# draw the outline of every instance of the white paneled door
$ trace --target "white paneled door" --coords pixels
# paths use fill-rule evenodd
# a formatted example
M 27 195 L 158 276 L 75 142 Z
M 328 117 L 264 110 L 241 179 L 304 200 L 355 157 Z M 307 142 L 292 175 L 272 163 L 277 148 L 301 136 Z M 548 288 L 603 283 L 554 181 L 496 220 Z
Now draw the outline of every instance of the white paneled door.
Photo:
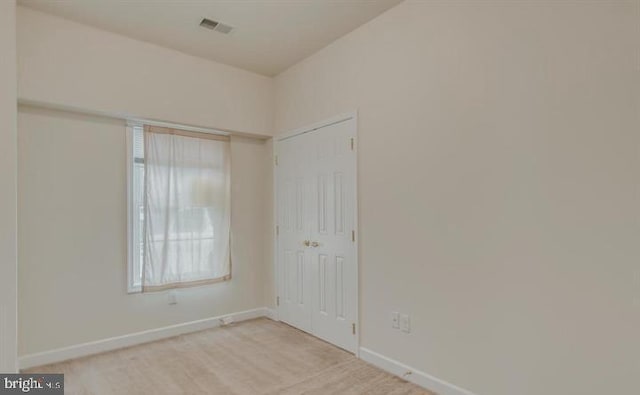
M 277 141 L 276 152 L 277 250 L 278 272 L 278 311 L 280 320 L 352 352 L 356 352 L 357 340 L 358 275 L 356 233 L 357 216 L 356 177 L 356 117 L 349 118 L 332 123 Z

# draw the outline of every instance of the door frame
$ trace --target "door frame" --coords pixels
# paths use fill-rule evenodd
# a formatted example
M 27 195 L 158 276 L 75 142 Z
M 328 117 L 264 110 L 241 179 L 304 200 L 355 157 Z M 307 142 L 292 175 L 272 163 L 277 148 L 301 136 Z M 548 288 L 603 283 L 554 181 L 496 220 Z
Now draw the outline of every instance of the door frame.
M 281 269 L 278 253 L 278 220 L 279 216 L 278 209 L 278 196 L 277 192 L 278 178 L 278 168 L 277 164 L 278 148 L 279 142 L 287 139 L 307 133 L 316 131 L 325 127 L 351 120 L 355 122 L 355 138 L 353 150 L 355 157 L 355 172 L 354 213 L 354 229 L 355 233 L 354 250 L 356 269 L 356 279 L 355 286 L 356 304 L 355 319 L 356 329 L 355 340 L 356 344 L 355 351 L 355 356 L 359 358 L 360 350 L 360 336 L 361 330 L 360 321 L 360 271 L 359 248 L 359 198 L 358 193 L 359 189 L 358 160 L 358 112 L 355 110 L 350 112 L 338 115 L 316 123 L 303 127 L 291 130 L 278 135 L 273 138 L 273 156 L 272 160 L 273 172 L 273 211 L 274 215 L 273 246 L 275 297 L 275 319 L 279 322 L 279 298 L 282 285 L 280 279 Z

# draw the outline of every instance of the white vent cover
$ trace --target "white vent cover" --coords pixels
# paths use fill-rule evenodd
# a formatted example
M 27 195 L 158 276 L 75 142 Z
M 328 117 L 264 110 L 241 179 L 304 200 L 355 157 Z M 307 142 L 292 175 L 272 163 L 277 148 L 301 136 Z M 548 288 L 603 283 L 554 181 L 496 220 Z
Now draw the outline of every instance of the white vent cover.
M 200 26 L 212 30 L 225 34 L 229 34 L 233 29 L 233 27 L 224 24 L 204 17 L 200 23 Z

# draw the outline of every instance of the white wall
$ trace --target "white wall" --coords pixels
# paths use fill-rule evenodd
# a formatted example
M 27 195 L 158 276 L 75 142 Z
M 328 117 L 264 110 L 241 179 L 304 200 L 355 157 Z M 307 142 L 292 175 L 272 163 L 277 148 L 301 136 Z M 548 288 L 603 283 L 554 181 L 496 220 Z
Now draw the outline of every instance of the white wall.
M 640 393 L 640 188 L 639 7 L 636 1 L 585 2 L 407 1 L 276 77 L 276 130 L 282 132 L 359 108 L 361 319 L 362 346 L 482 395 L 587 395 Z M 413 332 L 407 335 L 391 328 L 391 311 L 409 312 Z
M 272 79 L 242 70 L 93 28 L 26 8 L 18 7 L 18 97 L 23 100 L 110 113 L 128 114 L 139 117 L 256 134 L 270 135 L 272 128 L 273 104 Z
M 16 195 L 17 191 L 16 178 L 17 154 L 16 129 L 16 7 L 14 0 L 0 1 L 0 372 L 12 372 L 17 371 L 17 348 L 16 331 L 17 317 L 16 304 L 17 268 L 16 245 L 17 241 L 16 218 Z
M 125 129 L 123 121 L 21 105 L 19 113 L 18 183 L 19 273 L 19 352 L 21 356 L 139 331 L 261 307 L 270 293 L 263 278 L 268 275 L 269 247 L 264 232 L 269 225 L 270 147 L 269 142 L 237 137 L 232 138 L 232 185 L 233 279 L 229 282 L 178 291 L 178 305 L 169 306 L 166 294 L 126 295 L 126 188 Z M 268 136 L 272 130 L 273 104 L 273 81 L 269 78 L 100 30 L 18 6 L 18 98 L 24 102 L 34 102 L 55 108 L 76 108 L 100 113 L 121 114 Z
M 177 290 L 178 305 L 168 305 L 166 292 L 130 295 L 126 293 L 126 139 L 124 122 L 68 113 L 21 106 L 19 112 L 18 166 L 19 220 L 19 354 L 24 355 L 145 330 L 262 307 L 265 299 L 265 272 L 263 234 L 266 212 L 264 207 L 266 170 L 270 160 L 266 142 L 245 138 L 232 138 L 232 280 L 213 285 Z

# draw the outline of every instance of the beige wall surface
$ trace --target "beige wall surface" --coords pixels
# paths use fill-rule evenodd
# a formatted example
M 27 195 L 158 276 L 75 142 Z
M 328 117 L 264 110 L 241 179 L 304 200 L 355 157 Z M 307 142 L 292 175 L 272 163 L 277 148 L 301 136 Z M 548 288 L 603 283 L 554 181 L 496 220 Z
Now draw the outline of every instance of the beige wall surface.
M 358 108 L 359 112 L 359 167 L 361 340 L 363 346 L 481 395 L 587 395 L 640 393 L 640 149 L 639 7 L 636 1 L 581 2 L 569 1 L 406 1 L 276 77 L 276 131 L 283 132 Z M 412 332 L 408 335 L 391 328 L 391 311 L 410 313 Z
M 16 200 L 17 186 L 16 181 L 17 159 L 17 150 L 16 119 L 17 115 L 16 94 L 16 6 L 14 0 L 0 1 L 0 372 L 12 372 L 17 371 L 16 348 L 16 323 L 17 319 L 16 304 L 17 247 Z
M 126 128 L 123 122 L 100 118 L 21 106 L 19 113 L 18 164 L 19 222 L 19 354 L 24 355 L 140 331 L 262 307 L 265 299 L 265 273 L 263 231 L 267 213 L 265 191 L 266 169 L 271 160 L 266 142 L 245 138 L 232 138 L 232 280 L 208 286 L 177 290 L 177 305 L 168 305 L 166 292 L 127 295 L 126 280 L 127 233 L 126 222 Z
M 275 284 L 275 275 L 276 277 L 274 262 L 275 255 L 274 246 L 275 235 L 274 188 L 274 181 L 273 150 L 274 142 L 271 138 L 266 144 L 268 154 L 269 165 L 265 167 L 265 200 L 264 204 L 265 214 L 265 219 L 263 231 L 265 250 L 265 274 L 264 278 L 265 286 L 265 306 L 272 308 L 276 308 L 276 298 L 277 294 Z
M 273 110 L 273 82 L 270 78 L 121 36 L 22 7 L 18 7 L 18 97 L 22 100 L 114 114 L 128 114 L 132 116 L 263 135 L 271 135 Z

